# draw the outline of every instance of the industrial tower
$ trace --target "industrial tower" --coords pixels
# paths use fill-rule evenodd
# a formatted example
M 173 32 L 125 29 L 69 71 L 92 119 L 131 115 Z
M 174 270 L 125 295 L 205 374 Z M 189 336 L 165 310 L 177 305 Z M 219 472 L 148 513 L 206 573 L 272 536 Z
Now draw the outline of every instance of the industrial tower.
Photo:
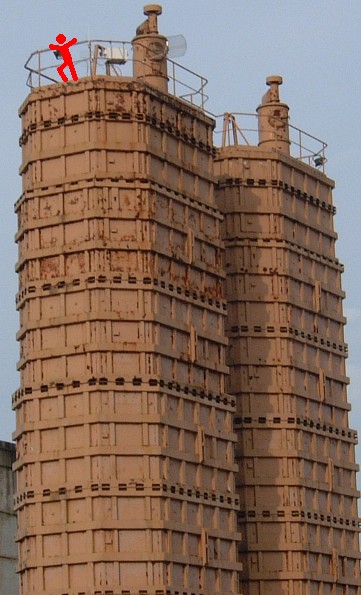
M 157 21 L 162 8 L 151 4 L 144 9 L 148 19 L 139 27 L 131 46 L 90 44 L 90 76 L 80 76 L 77 82 L 49 84 L 50 70 L 38 68 L 40 86 L 34 87 L 21 108 L 23 194 L 17 203 L 20 289 L 18 294 L 21 387 L 13 399 L 17 415 L 17 493 L 20 593 L 39 595 L 232 595 L 238 592 L 236 513 L 240 502 L 235 490 L 233 415 L 236 401 L 225 393 L 225 330 L 226 305 L 222 295 L 224 276 L 221 266 L 220 214 L 214 198 L 212 119 L 189 102 L 167 92 L 167 39 L 158 34 Z M 125 77 L 120 72 L 132 50 L 133 73 Z
M 159 5 L 145 6 L 146 17 L 132 42 L 86 42 L 89 58 L 77 61 L 78 82 L 60 83 L 48 52 L 35 52 L 27 63 L 31 91 L 21 108 L 23 193 L 15 206 L 19 220 L 18 296 L 21 387 L 13 397 L 17 418 L 17 495 L 20 595 L 360 595 L 355 447 L 356 435 L 349 429 L 342 313 L 341 266 L 335 257 L 332 195 L 333 182 L 316 168 L 324 164 L 324 153 L 314 153 L 312 162 L 291 156 L 287 105 L 279 100 L 280 77 L 269 77 L 270 88 L 258 110 L 259 142 L 239 146 L 236 118 L 229 113 L 225 121 L 233 127 L 233 142 L 216 149 L 213 140 L 214 119 L 204 110 L 204 80 L 168 59 L 168 40 L 158 32 Z
M 332 200 L 333 183 L 321 170 L 325 160 L 323 148 L 312 156 L 306 149 L 309 138 L 300 136 L 298 158 L 290 157 L 291 133 L 287 106 L 279 98 L 280 77 L 269 77 L 266 82 L 270 87 L 257 111 L 259 136 L 257 145 L 238 145 L 237 117 L 227 114 L 224 139 L 230 126 L 232 143 L 216 152 L 215 167 L 218 179 L 217 202 L 225 216 L 222 235 L 225 243 L 228 354 L 226 363 L 231 367 L 226 390 L 236 397 L 237 413 L 234 421 L 238 439 L 236 457 L 239 467 L 237 490 L 240 495 L 239 527 L 243 536 L 242 555 L 243 567 L 241 591 L 245 595 L 360 595 L 360 559 L 355 456 L 356 433 L 349 428 L 345 365 L 347 350 L 344 340 L 341 277 L 343 268 L 335 256 L 334 206 Z

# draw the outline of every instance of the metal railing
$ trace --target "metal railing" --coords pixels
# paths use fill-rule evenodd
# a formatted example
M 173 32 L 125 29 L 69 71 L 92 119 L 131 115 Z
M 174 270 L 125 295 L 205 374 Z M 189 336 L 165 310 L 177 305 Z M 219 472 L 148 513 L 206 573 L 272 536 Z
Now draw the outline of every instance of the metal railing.
M 133 68 L 134 60 L 132 43 L 127 41 L 95 39 L 97 40 L 83 40 L 73 45 L 71 51 L 75 68 L 79 79 L 85 77 L 111 76 L 118 77 L 133 77 Z M 167 57 L 168 69 L 168 92 L 203 110 L 208 98 L 205 90 L 208 80 Z M 24 66 L 28 73 L 26 84 L 33 90 L 34 88 L 55 83 L 62 83 L 56 68 L 61 64 L 55 52 L 47 48 L 34 51 L 29 57 Z
M 232 112 L 213 116 L 216 119 L 217 125 L 215 132 L 216 138 L 221 136 L 221 141 L 215 145 L 222 146 L 227 146 L 248 145 L 257 146 L 259 142 L 258 122 L 261 115 L 253 113 Z M 291 155 L 297 159 L 319 169 L 324 173 L 327 160 L 326 155 L 327 144 L 323 141 L 312 135 L 288 123 L 289 132 L 290 150 Z
M 206 78 L 199 75 L 187 68 L 167 58 L 168 92 L 173 95 L 195 106 L 199 107 L 216 120 L 217 124 L 215 135 L 215 139 L 221 135 L 221 141 L 218 145 L 223 146 L 248 145 L 257 146 L 259 142 L 258 133 L 258 114 L 237 112 L 215 115 L 205 110 L 205 105 L 208 99 L 205 89 L 208 82 Z M 73 62 L 79 78 L 106 76 L 133 78 L 133 67 L 135 62 L 132 43 L 127 41 L 98 39 L 77 42 L 72 48 Z M 47 48 L 40 50 L 34 51 L 29 57 L 24 66 L 28 73 L 26 84 L 32 89 L 43 86 L 62 82 L 56 68 L 61 64 L 55 52 Z M 290 150 L 292 156 L 324 172 L 326 161 L 326 143 L 314 136 L 288 123 L 290 136 Z M 144 65 L 144 79 L 149 71 L 149 65 Z M 138 73 L 141 71 L 138 60 L 137 67 Z

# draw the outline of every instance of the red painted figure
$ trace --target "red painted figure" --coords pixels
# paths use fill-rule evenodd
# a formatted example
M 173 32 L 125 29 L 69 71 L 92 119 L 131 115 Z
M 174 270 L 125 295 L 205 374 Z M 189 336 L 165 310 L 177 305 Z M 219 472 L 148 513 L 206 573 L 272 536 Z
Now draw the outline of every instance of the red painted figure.
M 58 73 L 64 82 L 68 81 L 67 77 L 63 71 L 68 66 L 72 77 L 75 82 L 78 78 L 73 62 L 71 54 L 69 48 L 77 42 L 77 38 L 72 39 L 65 44 L 66 36 L 61 33 L 57 35 L 56 40 L 61 45 L 49 44 L 49 48 L 60 53 L 64 61 L 62 65 L 57 68 Z

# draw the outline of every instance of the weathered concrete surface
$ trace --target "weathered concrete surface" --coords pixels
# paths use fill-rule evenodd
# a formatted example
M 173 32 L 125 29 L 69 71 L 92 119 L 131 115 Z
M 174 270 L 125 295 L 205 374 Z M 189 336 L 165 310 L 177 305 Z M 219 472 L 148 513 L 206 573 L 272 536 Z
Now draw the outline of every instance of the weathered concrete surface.
M 12 472 L 12 465 L 15 459 L 15 445 L 11 443 L 0 441 L 0 595 L 18 595 L 18 581 L 16 573 L 17 549 L 15 541 L 16 525 L 16 516 L 13 509 L 14 479 L 14 475 Z

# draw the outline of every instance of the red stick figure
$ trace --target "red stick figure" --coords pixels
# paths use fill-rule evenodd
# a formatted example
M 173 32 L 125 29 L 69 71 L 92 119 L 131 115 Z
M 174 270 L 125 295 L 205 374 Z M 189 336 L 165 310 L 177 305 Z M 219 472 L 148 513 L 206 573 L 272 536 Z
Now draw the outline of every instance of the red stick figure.
M 66 36 L 61 33 L 57 35 L 56 40 L 61 45 L 49 44 L 50 49 L 60 53 L 64 61 L 62 65 L 57 68 L 58 73 L 64 82 L 68 81 L 67 77 L 63 71 L 68 66 L 72 77 L 75 82 L 78 78 L 73 62 L 71 54 L 68 48 L 77 43 L 77 38 L 72 39 L 65 44 Z

